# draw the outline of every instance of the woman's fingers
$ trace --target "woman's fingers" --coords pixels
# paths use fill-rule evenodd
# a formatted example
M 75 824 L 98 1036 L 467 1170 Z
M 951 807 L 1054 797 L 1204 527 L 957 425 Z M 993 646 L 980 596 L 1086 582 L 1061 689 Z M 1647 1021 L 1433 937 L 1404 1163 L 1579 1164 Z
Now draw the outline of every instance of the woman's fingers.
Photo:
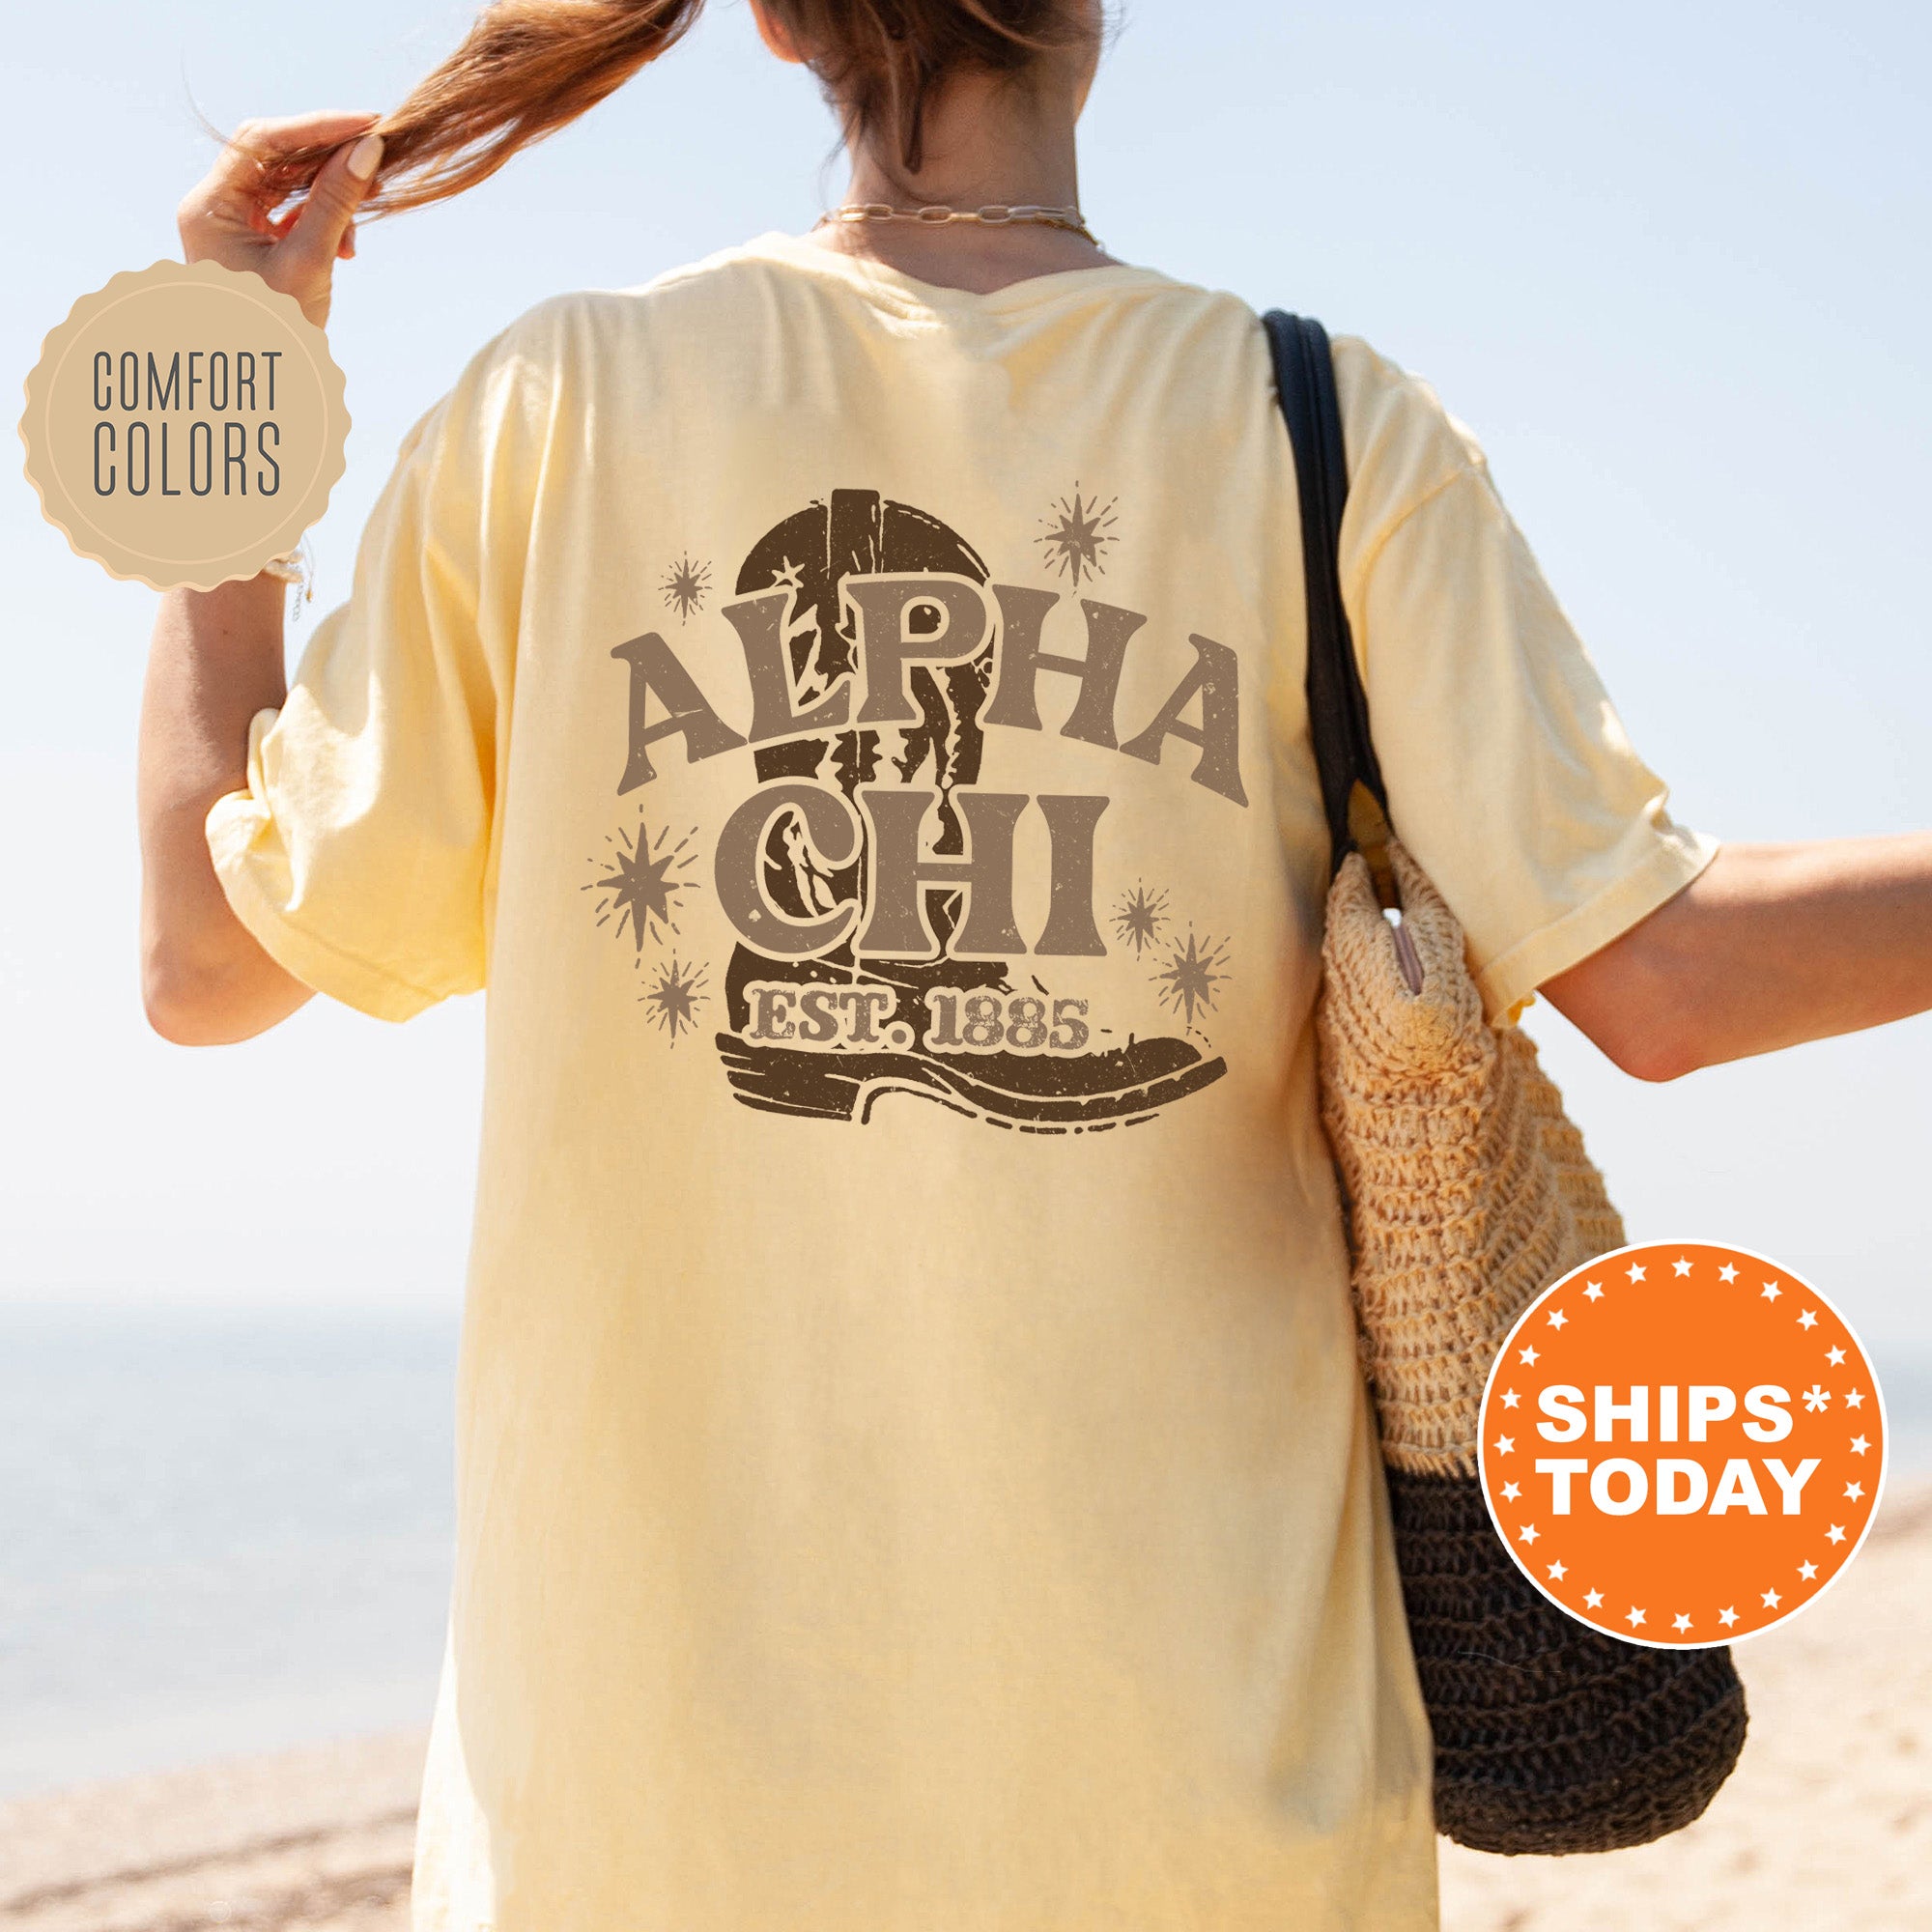
M 311 320 L 322 326 L 328 312 L 332 264 L 354 256 L 353 221 L 380 165 L 383 143 L 371 130 L 377 114 L 330 111 L 242 124 L 205 178 L 181 204 L 178 220 L 186 261 L 214 260 L 229 268 L 256 272 L 270 286 L 296 297 Z M 280 156 L 333 144 L 335 148 L 297 205 L 276 213 L 277 191 L 265 185 L 264 167 Z
M 381 135 L 366 133 L 337 150 L 316 178 L 292 227 L 278 245 L 277 254 L 286 253 L 291 275 L 327 278 L 379 166 L 384 147 Z
M 263 185 L 262 172 L 265 159 L 308 146 L 337 143 L 360 134 L 381 118 L 375 113 L 333 110 L 309 115 L 244 122 L 217 156 L 208 175 L 185 197 L 178 210 L 178 224 L 189 261 L 215 252 L 220 238 L 245 232 L 262 237 L 280 232 Z
M 303 115 L 243 122 L 221 153 L 202 186 L 222 191 L 251 191 L 258 178 L 260 157 L 289 153 L 306 147 L 337 144 L 368 128 L 381 118 L 378 113 L 329 110 Z

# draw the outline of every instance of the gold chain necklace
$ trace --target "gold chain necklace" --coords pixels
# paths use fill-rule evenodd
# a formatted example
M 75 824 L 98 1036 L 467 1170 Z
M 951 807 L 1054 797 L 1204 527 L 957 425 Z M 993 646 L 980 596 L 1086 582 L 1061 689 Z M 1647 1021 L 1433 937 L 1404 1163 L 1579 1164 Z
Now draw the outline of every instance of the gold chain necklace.
M 1078 234 L 1098 248 L 1101 244 L 1090 230 L 1078 206 L 1007 205 L 995 204 L 966 211 L 938 203 L 901 209 L 886 202 L 846 203 L 822 214 L 817 225 L 877 221 L 910 221 L 935 226 L 960 222 L 996 226 L 1025 223 L 1050 226 Z

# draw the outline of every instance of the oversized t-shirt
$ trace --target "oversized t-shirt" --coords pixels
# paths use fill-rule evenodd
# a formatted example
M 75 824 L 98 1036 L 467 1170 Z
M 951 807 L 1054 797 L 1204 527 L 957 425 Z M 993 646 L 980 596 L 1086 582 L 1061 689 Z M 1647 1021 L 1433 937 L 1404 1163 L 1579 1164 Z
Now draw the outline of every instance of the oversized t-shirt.
M 284 705 L 254 720 L 246 785 L 210 814 L 211 849 L 233 907 L 270 953 L 310 985 L 391 1020 L 487 985 L 487 1096 L 459 1394 L 458 1548 L 448 1654 L 422 1809 L 416 1912 L 423 1932 L 1420 1932 L 1435 1922 L 1429 1737 L 1407 1646 L 1369 1405 L 1356 1364 L 1338 1195 L 1318 1120 L 1312 1014 L 1328 853 L 1303 699 L 1304 618 L 1294 478 L 1258 317 L 1238 299 L 1122 265 L 961 294 L 774 235 L 637 289 L 546 301 L 489 345 L 410 436 L 365 537 L 350 600 L 318 627 Z M 1348 338 L 1336 355 L 1351 475 L 1341 568 L 1397 827 L 1463 922 L 1485 1000 L 1498 1016 L 1685 886 L 1714 848 L 1674 825 L 1466 436 L 1420 383 Z

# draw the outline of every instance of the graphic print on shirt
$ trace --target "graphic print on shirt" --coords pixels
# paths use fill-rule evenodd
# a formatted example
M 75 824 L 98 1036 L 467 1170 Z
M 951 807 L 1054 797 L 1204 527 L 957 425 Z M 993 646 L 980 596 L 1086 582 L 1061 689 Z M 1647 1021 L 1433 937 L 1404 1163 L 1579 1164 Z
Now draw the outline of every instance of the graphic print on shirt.
M 646 937 L 659 941 L 677 931 L 676 911 L 679 895 L 691 893 L 696 880 L 684 875 L 702 857 L 695 843 L 700 832 L 696 825 L 675 841 L 663 824 L 654 834 L 646 816 L 636 827 L 606 838 L 607 851 L 592 858 L 596 874 L 582 889 L 596 894 L 596 924 L 613 926 L 619 939 L 630 934 L 640 969 Z M 696 1026 L 696 1008 L 706 1001 L 707 970 L 683 963 L 673 952 L 668 963 L 656 962 L 642 999 L 654 1023 L 675 1042 L 680 1033 Z
M 661 585 L 666 606 L 676 612 L 681 625 L 687 623 L 695 612 L 702 608 L 710 587 L 710 566 L 696 561 L 687 554 L 682 554 L 670 567 Z
M 1077 590 L 1084 574 L 1097 576 L 1104 574 L 1104 551 L 1117 540 L 1109 527 L 1115 521 L 1115 499 L 1103 504 L 1084 497 L 1077 480 L 1070 496 L 1057 500 L 1049 516 L 1041 519 L 1046 531 L 1034 541 L 1043 550 L 1051 567 L 1069 578 Z
M 979 782 L 988 729 L 1042 732 L 1037 686 L 1048 672 L 1073 679 L 1079 694 L 1059 734 L 1120 753 L 1144 782 L 1171 737 L 1196 753 L 1166 768 L 1245 809 L 1238 745 L 1238 665 L 1231 648 L 1197 635 L 1153 720 L 1123 740 L 1114 714 L 1128 649 L 1146 617 L 1092 597 L 996 582 L 977 551 L 937 517 L 871 491 L 837 490 L 779 522 L 752 546 L 718 614 L 738 635 L 753 700 L 743 730 L 724 719 L 662 635 L 650 632 L 612 649 L 629 672 L 629 752 L 618 793 L 628 799 L 677 764 L 729 756 L 747 763 L 747 796 L 721 825 L 689 831 L 651 793 L 594 863 L 598 919 L 634 943 L 650 1018 L 674 1047 L 711 998 L 710 970 L 673 952 L 694 891 L 709 890 L 736 936 L 723 975 L 716 1046 L 730 1092 L 743 1105 L 798 1117 L 867 1122 L 885 1094 L 912 1094 L 1005 1128 L 1064 1135 L 1141 1123 L 1226 1073 L 1207 1033 L 1229 978 L 1228 944 L 1181 917 L 1174 886 L 1095 874 L 1109 795 L 995 790 Z M 1073 583 L 1099 576 L 1114 508 L 1075 487 L 1046 521 L 1048 554 Z M 1048 854 L 1044 919 L 1023 933 L 1015 919 L 1015 837 L 1030 813 Z M 1081 968 L 1119 950 L 1141 965 L 1147 995 L 1134 1010 L 1106 1011 Z M 681 555 L 673 571 L 692 584 L 699 568 Z

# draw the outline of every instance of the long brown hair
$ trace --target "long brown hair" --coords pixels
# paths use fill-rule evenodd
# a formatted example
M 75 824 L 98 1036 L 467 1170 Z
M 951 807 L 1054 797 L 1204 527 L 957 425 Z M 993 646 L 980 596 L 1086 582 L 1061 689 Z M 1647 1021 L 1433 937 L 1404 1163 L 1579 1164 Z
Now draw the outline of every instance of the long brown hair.
M 704 0 L 497 0 L 484 9 L 458 48 L 376 127 L 385 145 L 375 187 L 361 204 L 363 213 L 392 213 L 443 200 L 489 178 L 516 153 L 583 114 L 682 37 L 696 21 Z M 853 134 L 890 128 L 908 173 L 923 165 L 925 112 L 935 93 L 951 75 L 967 71 L 1017 77 L 1045 50 L 1075 43 L 1091 29 L 1091 16 L 1073 0 L 770 0 L 770 13 L 788 29 Z M 332 150 L 313 147 L 264 159 L 264 186 L 281 198 L 303 190 Z

